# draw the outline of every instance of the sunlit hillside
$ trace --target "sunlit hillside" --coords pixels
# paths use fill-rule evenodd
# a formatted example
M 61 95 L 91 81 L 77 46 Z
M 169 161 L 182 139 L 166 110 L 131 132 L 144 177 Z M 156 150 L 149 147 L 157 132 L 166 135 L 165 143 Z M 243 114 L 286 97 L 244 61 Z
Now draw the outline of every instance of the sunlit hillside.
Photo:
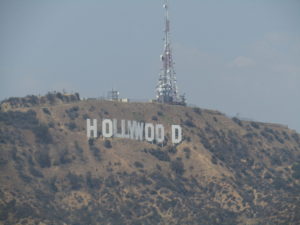
M 100 100 L 80 100 L 79 95 L 65 95 L 58 93 L 41 97 L 13 98 L 2 102 L 0 116 L 0 224 L 66 224 L 70 225 L 95 224 L 210 224 L 230 225 L 237 224 L 300 224 L 300 135 L 284 126 L 250 121 L 242 121 L 237 118 L 230 118 L 219 112 L 191 107 L 153 103 L 128 103 Z M 86 118 L 101 120 L 114 118 L 163 124 L 166 129 L 166 136 L 164 145 L 120 138 L 103 139 L 100 129 L 98 138 L 88 139 L 86 135 Z M 177 145 L 171 144 L 170 127 L 174 123 L 183 127 L 183 141 Z

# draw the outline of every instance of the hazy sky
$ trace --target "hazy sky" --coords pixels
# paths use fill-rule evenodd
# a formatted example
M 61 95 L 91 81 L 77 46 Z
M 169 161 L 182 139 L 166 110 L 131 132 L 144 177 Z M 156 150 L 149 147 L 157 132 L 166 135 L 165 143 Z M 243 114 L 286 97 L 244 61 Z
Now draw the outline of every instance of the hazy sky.
M 93 0 L 21 0 L 0 0 L 0 100 L 12 96 L 24 96 L 28 94 L 43 94 L 55 90 L 77 91 L 84 97 L 100 97 L 113 87 L 118 89 L 123 97 L 142 99 L 154 98 L 155 94 L 154 89 L 157 82 L 161 65 L 159 57 L 162 51 L 164 9 L 162 7 L 162 0 Z M 175 65 L 180 93 L 186 93 L 188 102 L 203 108 L 216 109 L 233 116 L 237 114 L 242 117 L 260 121 L 282 123 L 300 132 L 300 0 L 228 0 L 224 1 L 200 0 L 171 0 L 171 26 Z

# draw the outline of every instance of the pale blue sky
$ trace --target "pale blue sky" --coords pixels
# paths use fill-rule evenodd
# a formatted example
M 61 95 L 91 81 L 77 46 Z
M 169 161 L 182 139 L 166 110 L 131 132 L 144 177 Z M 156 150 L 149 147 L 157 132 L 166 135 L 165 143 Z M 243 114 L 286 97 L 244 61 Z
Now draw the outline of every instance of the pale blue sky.
M 146 99 L 155 98 L 154 89 L 156 85 L 161 64 L 159 59 L 162 49 L 163 25 L 164 11 L 162 7 L 162 0 L 129 0 L 125 1 L 109 0 L 68 0 L 54 0 L 50 1 L 40 0 L 0 0 L 0 100 L 12 96 L 24 96 L 28 94 L 43 94 L 55 90 L 77 91 L 84 97 L 100 97 L 112 87 L 117 88 L 123 97 Z M 203 108 L 216 109 L 230 115 L 237 115 L 259 121 L 282 123 L 300 132 L 300 0 L 228 0 L 224 1 L 198 0 L 171 0 L 171 20 L 172 40 L 179 90 L 186 93 L 188 102 Z

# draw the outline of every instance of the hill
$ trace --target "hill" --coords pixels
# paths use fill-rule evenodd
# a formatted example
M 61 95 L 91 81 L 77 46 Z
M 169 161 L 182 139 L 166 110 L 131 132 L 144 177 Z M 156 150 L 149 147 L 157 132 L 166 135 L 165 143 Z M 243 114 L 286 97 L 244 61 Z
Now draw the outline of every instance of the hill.
M 152 103 L 127 103 L 98 100 L 80 100 L 78 95 L 66 97 L 55 94 L 49 97 L 15 98 L 3 101 L 1 105 L 0 120 L 0 224 L 68 224 L 72 225 L 87 224 L 220 224 L 258 224 L 300 224 L 300 135 L 284 126 L 229 118 L 220 112 L 190 107 Z M 88 139 L 86 135 L 86 118 L 97 119 L 112 118 L 160 123 L 166 127 L 166 139 L 164 145 L 120 138 L 105 139 L 100 135 L 95 139 Z M 170 132 L 168 128 L 172 124 L 181 124 L 183 131 L 183 142 L 174 146 L 170 140 Z

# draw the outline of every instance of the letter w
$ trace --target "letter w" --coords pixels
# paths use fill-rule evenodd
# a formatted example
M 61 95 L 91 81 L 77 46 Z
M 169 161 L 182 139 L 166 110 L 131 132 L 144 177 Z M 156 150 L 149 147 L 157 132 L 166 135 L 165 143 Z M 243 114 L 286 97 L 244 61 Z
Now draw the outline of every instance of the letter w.
M 142 142 L 143 138 L 143 133 L 144 127 L 144 123 L 139 123 L 135 121 L 128 121 L 128 131 L 131 139 L 141 140 Z

